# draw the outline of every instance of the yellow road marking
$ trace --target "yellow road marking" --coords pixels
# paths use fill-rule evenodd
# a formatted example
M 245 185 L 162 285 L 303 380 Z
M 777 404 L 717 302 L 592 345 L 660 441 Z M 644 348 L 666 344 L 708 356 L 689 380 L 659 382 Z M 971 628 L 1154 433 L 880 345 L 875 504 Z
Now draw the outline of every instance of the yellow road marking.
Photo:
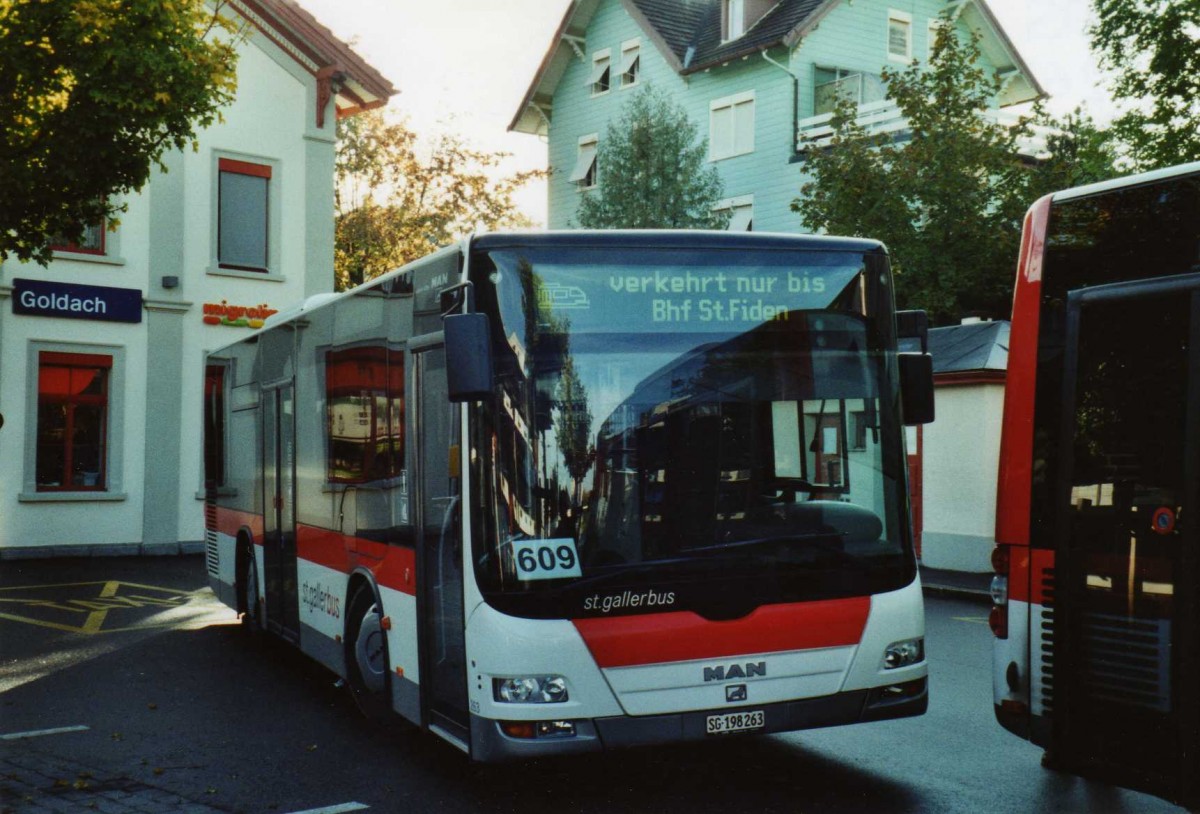
M 207 590 L 188 591 L 114 580 L 0 588 L 0 606 L 16 612 L 27 611 L 30 616 L 0 612 L 0 618 L 55 630 L 91 635 L 103 633 L 170 627 L 172 623 L 152 623 L 105 628 L 110 612 L 115 610 L 180 608 L 192 598 Z M 16 591 L 45 590 L 86 588 L 93 586 L 102 586 L 92 597 L 48 599 L 28 596 L 20 598 L 1 594 Z M 36 617 L 37 611 L 87 615 L 80 626 L 73 625 Z M 122 589 L 138 591 L 121 594 Z

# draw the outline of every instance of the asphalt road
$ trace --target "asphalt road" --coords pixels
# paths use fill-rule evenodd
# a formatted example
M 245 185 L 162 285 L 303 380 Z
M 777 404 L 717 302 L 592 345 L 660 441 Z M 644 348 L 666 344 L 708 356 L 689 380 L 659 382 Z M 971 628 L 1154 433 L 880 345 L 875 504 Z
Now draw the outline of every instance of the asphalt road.
M 329 673 L 282 644 L 258 644 L 241 634 L 233 615 L 208 593 L 200 557 L 12 562 L 0 564 L 0 793 L 0 812 L 57 811 L 32 793 L 18 798 L 2 773 L 5 754 L 58 767 L 62 758 L 88 770 L 58 779 L 59 785 L 89 784 L 82 774 L 123 778 L 140 789 L 164 790 L 202 807 L 175 810 L 246 812 L 350 811 L 537 812 L 916 812 L 1181 812 L 1157 798 L 1043 770 L 1038 749 L 1006 733 L 994 721 L 991 710 L 990 639 L 983 605 L 940 597 L 927 600 L 931 706 L 925 717 L 835 729 L 501 766 L 475 766 L 441 740 L 400 723 L 385 728 L 365 723 Z M 3 735 L 60 728 L 68 730 L 11 742 Z

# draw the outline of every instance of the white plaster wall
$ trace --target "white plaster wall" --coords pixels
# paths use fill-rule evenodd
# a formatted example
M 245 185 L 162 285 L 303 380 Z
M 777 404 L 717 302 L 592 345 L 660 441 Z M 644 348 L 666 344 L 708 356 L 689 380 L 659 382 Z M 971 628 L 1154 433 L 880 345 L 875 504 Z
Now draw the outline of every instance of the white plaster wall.
M 328 193 L 313 197 L 306 188 L 309 161 L 332 164 L 334 118 L 331 104 L 323 131 L 315 126 L 315 79 L 257 32 L 240 50 L 237 100 L 224 111 L 224 120 L 198 135 L 197 148 L 168 156 L 172 177 L 168 185 L 156 170 L 147 192 L 132 196 L 117 233 L 107 238 L 117 255 L 100 263 L 60 257 L 47 268 L 9 261 L 0 266 L 0 415 L 0 549 L 42 547 L 68 554 L 71 547 L 136 545 L 142 542 L 146 469 L 145 427 L 163 410 L 178 411 L 183 426 L 179 450 L 178 541 L 186 543 L 202 540 L 202 377 L 203 353 L 247 335 L 248 329 L 203 325 L 203 303 L 225 300 L 232 304 L 282 309 L 316 291 L 306 291 L 306 265 L 312 262 L 307 244 L 314 224 L 333 232 L 333 212 L 314 212 L 309 200 L 317 197 L 328 209 Z M 119 346 L 124 352 L 121 485 L 124 500 L 23 502 L 27 430 L 28 383 L 27 360 L 32 340 Z M 148 322 L 136 325 L 13 315 L 11 297 L 4 295 L 15 277 L 139 289 L 145 299 L 179 305 L 183 324 L 180 390 L 176 404 L 146 404 Z M 212 274 L 216 151 L 247 160 L 266 159 L 274 162 L 271 194 L 278 197 L 279 226 L 272 269 L 283 279 L 258 279 Z M 183 226 L 177 233 L 151 234 L 151 206 L 171 206 L 183 194 Z M 150 268 L 151 243 L 183 259 L 181 267 Z M 163 275 L 179 276 L 180 286 L 168 290 L 161 285 Z M 332 252 L 326 289 L 332 290 Z
M 974 572 L 990 572 L 990 556 L 994 541 L 997 475 L 1004 387 L 1000 384 L 938 386 L 935 391 L 936 421 L 924 427 L 922 468 L 923 486 L 923 531 L 922 562 L 929 567 Z

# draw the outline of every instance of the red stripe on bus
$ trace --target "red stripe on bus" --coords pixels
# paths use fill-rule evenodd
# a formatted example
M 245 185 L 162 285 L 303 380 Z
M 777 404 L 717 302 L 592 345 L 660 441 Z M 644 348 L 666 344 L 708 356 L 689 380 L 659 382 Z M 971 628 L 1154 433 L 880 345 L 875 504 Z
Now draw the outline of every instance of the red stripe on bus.
M 1048 598 L 1053 604 L 1053 596 L 1046 590 L 1048 583 L 1053 584 L 1053 579 L 1047 580 L 1046 571 L 1053 572 L 1055 560 L 1054 550 L 1026 547 L 1013 547 L 1011 553 L 1008 600 L 1029 603 L 1036 605 L 1046 605 Z
M 1010 336 L 997 488 L 996 539 L 1000 544 L 1028 545 L 1030 536 L 1031 486 L 1033 470 L 1033 436 L 1038 340 L 1043 263 L 1052 197 L 1047 195 L 1032 205 L 1026 216 L 1018 265 Z
M 373 573 L 377 585 L 415 596 L 416 584 L 415 549 L 367 540 L 312 526 L 297 525 L 297 556 L 301 559 L 346 574 L 361 566 Z
M 263 519 L 261 515 L 220 506 L 215 507 L 216 525 L 215 530 L 221 533 L 235 538 L 243 528 L 249 528 L 254 544 L 262 544 Z
M 600 667 L 607 668 L 853 645 L 860 643 L 870 610 L 870 597 L 763 606 L 742 619 L 727 621 L 709 621 L 690 611 L 605 618 L 578 619 L 573 622 Z

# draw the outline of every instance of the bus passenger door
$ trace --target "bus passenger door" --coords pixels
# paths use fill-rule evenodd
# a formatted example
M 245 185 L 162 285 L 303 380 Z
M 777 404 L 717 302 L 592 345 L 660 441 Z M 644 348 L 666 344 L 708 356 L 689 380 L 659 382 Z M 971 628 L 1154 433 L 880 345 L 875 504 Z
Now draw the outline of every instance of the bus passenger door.
M 264 573 L 267 625 L 290 641 L 297 641 L 299 630 L 294 489 L 295 433 L 294 385 L 289 383 L 263 389 L 262 397 L 263 414 L 264 554 Z
M 1070 768 L 1174 799 L 1195 798 L 1197 735 L 1200 643 L 1194 621 L 1198 556 L 1197 489 L 1200 455 L 1200 284 L 1182 277 L 1100 286 L 1073 292 L 1068 297 L 1060 461 L 1056 499 L 1056 555 L 1051 698 L 1055 727 L 1051 755 Z
M 421 577 L 419 581 L 422 625 L 422 696 L 426 699 L 427 723 L 457 738 L 464 745 L 468 744 L 467 680 L 465 658 L 465 636 L 459 484 L 452 451 L 457 449 L 459 434 L 458 406 L 449 403 L 444 349 L 441 345 L 414 353 L 417 406 L 415 422 L 417 440 L 419 552 Z

